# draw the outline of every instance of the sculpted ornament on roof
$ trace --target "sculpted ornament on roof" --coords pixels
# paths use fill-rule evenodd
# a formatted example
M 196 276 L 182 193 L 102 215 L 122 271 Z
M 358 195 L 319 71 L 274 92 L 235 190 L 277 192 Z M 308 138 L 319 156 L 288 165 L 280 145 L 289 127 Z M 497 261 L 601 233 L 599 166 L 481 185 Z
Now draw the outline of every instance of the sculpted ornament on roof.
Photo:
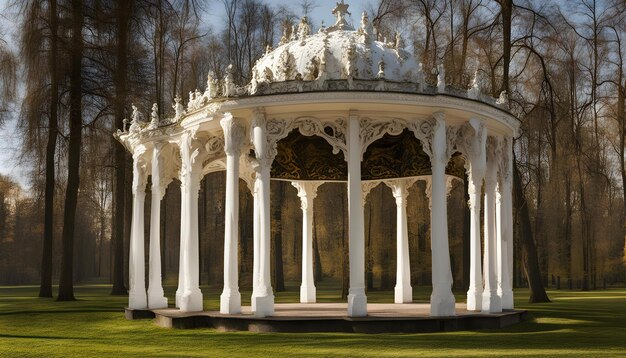
M 332 11 L 336 18 L 335 24 L 326 28 L 322 26 L 317 33 L 313 33 L 308 18 L 304 16 L 297 25 L 283 23 L 283 33 L 278 46 L 274 49 L 268 44 L 264 55 L 259 58 L 251 70 L 251 80 L 246 86 L 240 87 L 235 82 L 235 69 L 232 64 L 227 67 L 223 78 L 218 80 L 212 72 L 208 72 L 205 91 L 190 91 L 186 108 L 182 105 L 180 96 L 175 97 L 172 107 L 174 111 L 172 118 L 158 118 L 158 110 L 153 112 L 150 123 L 146 123 L 143 116 L 134 104 L 131 119 L 124 122 L 130 125 L 129 132 L 136 133 L 148 130 L 154 130 L 167 125 L 180 122 L 185 118 L 211 114 L 218 110 L 224 100 L 259 95 L 327 91 L 372 91 L 416 93 L 432 95 L 444 93 L 453 96 L 477 100 L 508 110 L 508 96 L 503 92 L 498 100 L 480 92 L 484 82 L 477 70 L 470 89 L 458 89 L 446 85 L 444 64 L 437 65 L 437 84 L 426 84 L 422 64 L 410 53 L 404 49 L 404 42 L 400 33 L 396 33 L 392 41 L 377 41 L 375 31 L 367 13 L 362 13 L 358 29 L 354 30 L 347 18 L 350 14 L 348 4 L 341 0 Z M 126 133 L 126 124 L 120 133 Z

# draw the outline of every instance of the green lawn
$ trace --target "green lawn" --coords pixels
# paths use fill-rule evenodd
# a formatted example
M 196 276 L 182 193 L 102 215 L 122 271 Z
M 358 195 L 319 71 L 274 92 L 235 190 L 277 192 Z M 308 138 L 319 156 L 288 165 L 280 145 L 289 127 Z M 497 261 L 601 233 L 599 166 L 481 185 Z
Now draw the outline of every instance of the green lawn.
M 526 303 L 528 292 L 522 290 L 516 291 L 516 306 L 531 311 L 531 319 L 508 329 L 422 334 L 266 334 L 244 332 L 222 333 L 210 329 L 176 330 L 157 327 L 151 320 L 130 321 L 124 320 L 123 309 L 127 298 L 108 296 L 109 287 L 102 285 L 79 286 L 75 291 L 80 301 L 59 303 L 49 299 L 36 299 L 37 287 L 0 287 L 0 356 L 192 356 L 237 357 L 269 356 L 273 357 L 346 356 L 373 357 L 390 356 L 419 357 L 428 356 L 598 356 L 626 356 L 626 288 L 592 292 L 549 291 L 553 303 L 530 305 Z M 206 309 L 217 309 L 219 302 L 219 290 L 203 288 Z M 322 286 L 318 288 L 319 302 L 338 301 L 337 290 Z M 371 292 L 368 296 L 369 302 L 392 302 L 393 292 Z M 298 290 L 294 285 L 287 293 L 277 293 L 276 302 L 297 301 Z M 424 289 L 416 289 L 415 298 L 426 302 L 429 292 Z M 249 303 L 249 292 L 241 292 L 245 304 Z M 461 292 L 457 297 L 459 301 L 464 300 Z M 168 287 L 169 298 L 174 288 Z

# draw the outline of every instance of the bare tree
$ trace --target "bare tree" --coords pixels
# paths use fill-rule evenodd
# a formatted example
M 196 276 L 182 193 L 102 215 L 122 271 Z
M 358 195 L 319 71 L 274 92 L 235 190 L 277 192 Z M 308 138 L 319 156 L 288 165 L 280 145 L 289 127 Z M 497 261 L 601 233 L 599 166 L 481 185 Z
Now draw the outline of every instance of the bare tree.
M 57 300 L 62 301 L 75 300 L 73 288 L 73 260 L 75 221 L 79 184 L 79 172 L 82 132 L 82 66 L 81 62 L 83 58 L 83 38 L 82 33 L 84 20 L 83 15 L 83 0 L 72 0 L 71 7 L 71 39 L 70 72 L 70 127 L 67 169 L 68 173 L 62 237 L 63 249 L 61 265 L 61 274 L 59 284 L 59 292 Z

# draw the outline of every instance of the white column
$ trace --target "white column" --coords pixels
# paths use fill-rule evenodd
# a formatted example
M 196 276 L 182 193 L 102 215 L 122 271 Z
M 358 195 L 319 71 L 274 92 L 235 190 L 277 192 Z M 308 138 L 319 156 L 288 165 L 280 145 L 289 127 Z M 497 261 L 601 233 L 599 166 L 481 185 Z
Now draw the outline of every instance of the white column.
M 441 111 L 433 114 L 435 122 L 433 128 L 431 150 L 432 177 L 431 186 L 431 199 L 432 203 L 431 216 L 431 239 L 432 261 L 432 279 L 433 291 L 431 297 L 431 316 L 455 316 L 455 299 L 452 293 L 452 274 L 451 270 L 448 238 L 446 180 L 445 169 L 449 158 L 446 131 L 445 115 Z
M 364 211 L 362 203 L 361 172 L 361 152 L 360 129 L 359 119 L 356 112 L 351 111 L 349 115 L 348 130 L 348 199 L 349 221 L 349 272 L 350 284 L 348 298 L 348 316 L 353 317 L 361 317 L 367 315 L 367 298 L 365 294 L 365 255 L 364 232 Z
M 408 189 L 415 180 L 399 179 L 384 183 L 392 189 L 392 193 L 396 201 L 397 211 L 396 217 L 397 221 L 397 243 L 396 248 L 397 256 L 396 279 L 396 284 L 394 292 L 394 303 L 411 303 L 413 300 L 411 283 L 410 258 L 408 240 L 407 203 Z
M 317 189 L 321 183 L 315 182 L 300 181 L 291 183 L 298 191 L 298 195 L 301 201 L 301 208 L 303 213 L 302 234 L 302 281 L 300 289 L 300 303 L 316 303 L 316 289 L 314 281 L 313 268 L 313 220 L 314 200 L 317 194 Z
M 498 276 L 498 294 L 501 299 L 502 309 L 514 309 L 512 285 L 513 236 L 512 219 L 512 138 L 506 137 L 502 142 L 498 185 L 497 200 L 498 228 L 499 259 Z
M 259 209 L 259 190 L 260 180 L 255 178 L 253 186 L 253 290 L 251 300 L 251 308 L 252 312 L 256 312 L 256 300 L 255 298 L 259 296 L 260 288 L 259 278 L 260 256 L 259 257 L 260 251 L 260 232 Z
M 497 250 L 496 227 L 496 207 L 495 198 L 497 179 L 497 165 L 494 144 L 491 136 L 488 141 L 486 170 L 485 177 L 485 195 L 484 222 L 485 226 L 484 231 L 485 235 L 484 254 L 484 275 L 485 279 L 482 300 L 482 311 L 490 313 L 502 312 L 501 302 L 497 292 Z
M 200 154 L 202 147 L 193 141 L 193 134 L 189 133 L 185 133 L 180 143 L 182 164 L 181 169 L 181 206 L 184 207 L 184 215 L 181 219 L 181 248 L 183 252 L 183 256 L 182 265 L 184 269 L 183 273 L 184 289 L 180 298 L 179 306 L 181 311 L 186 312 L 203 311 L 203 296 L 199 286 L 199 252 L 198 229 L 198 193 L 200 188 L 201 166 L 201 161 Z
M 147 299 L 145 285 L 145 267 L 144 244 L 144 209 L 146 178 L 146 164 L 143 158 L 144 151 L 139 151 L 133 154 L 133 184 L 132 182 L 133 200 L 130 246 L 129 269 L 129 309 L 147 309 Z
M 486 163 L 486 138 L 484 130 L 481 127 L 477 134 L 472 140 L 470 153 L 467 155 L 469 160 L 468 187 L 470 214 L 470 279 L 469 288 L 467 294 L 467 309 L 471 311 L 477 311 L 482 309 L 482 299 L 483 283 L 481 253 L 482 249 L 481 240 L 481 220 L 480 216 L 482 195 L 482 186 Z
M 238 285 L 238 254 L 239 224 L 239 162 L 245 131 L 243 125 L 240 120 L 236 119 L 228 112 L 220 123 L 223 129 L 225 145 L 226 161 L 226 187 L 225 216 L 224 262 L 224 288 L 220 298 L 220 313 L 225 314 L 237 314 L 241 312 L 241 298 Z
M 267 130 L 266 125 L 265 113 L 259 110 L 255 110 L 252 121 L 252 125 L 253 143 L 257 158 L 258 164 L 255 170 L 259 183 L 258 189 L 259 231 L 259 252 L 258 295 L 253 297 L 256 317 L 264 317 L 273 315 L 274 311 L 274 299 L 273 290 L 271 284 L 270 265 L 270 176 L 271 164 L 275 155 L 275 149 L 269 147 Z
M 153 151 L 152 162 L 152 188 L 150 230 L 149 278 L 148 295 L 148 307 L 151 309 L 167 308 L 168 304 L 167 298 L 164 295 L 164 291 L 162 285 L 161 262 L 160 241 L 160 213 L 161 201 L 165 193 L 165 188 L 168 180 L 161 175 L 164 171 L 165 160 L 162 156 L 163 143 L 155 143 Z
M 178 286 L 175 295 L 175 304 L 176 308 L 181 308 L 181 299 L 183 294 L 185 290 L 185 278 L 186 276 L 185 271 L 186 269 L 184 252 L 185 252 L 187 233 L 187 227 L 182 223 L 187 216 L 187 197 L 183 195 L 184 191 L 184 187 L 182 181 L 182 176 L 180 188 L 181 192 L 181 211 L 180 218 L 181 218 L 179 250 L 179 263 Z

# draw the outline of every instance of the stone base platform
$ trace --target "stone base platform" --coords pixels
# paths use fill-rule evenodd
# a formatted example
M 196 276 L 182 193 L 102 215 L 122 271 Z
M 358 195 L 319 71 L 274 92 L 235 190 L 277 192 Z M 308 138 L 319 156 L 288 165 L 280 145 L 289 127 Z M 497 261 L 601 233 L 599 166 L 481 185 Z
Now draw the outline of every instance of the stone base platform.
M 257 318 L 252 314 L 249 307 L 242 307 L 242 314 L 234 315 L 223 315 L 216 311 L 190 312 L 185 313 L 173 308 L 152 310 L 156 324 L 163 327 L 184 329 L 205 327 L 225 331 L 282 332 L 302 333 L 313 332 L 397 333 L 434 332 L 464 330 L 493 329 L 506 327 L 519 322 L 526 318 L 528 312 L 521 310 L 509 310 L 495 314 L 484 314 L 480 312 L 467 311 L 465 304 L 456 304 L 456 316 L 448 317 L 430 317 L 430 304 L 368 304 L 368 316 L 357 318 L 346 317 L 347 303 L 317 303 L 309 304 L 291 303 L 289 304 L 275 304 L 275 313 L 272 317 Z M 126 314 L 128 319 L 149 318 L 135 311 L 133 315 Z
M 125 318 L 129 320 L 144 319 L 150 319 L 155 318 L 155 314 L 152 310 L 148 309 L 131 309 L 127 307 L 125 307 Z

